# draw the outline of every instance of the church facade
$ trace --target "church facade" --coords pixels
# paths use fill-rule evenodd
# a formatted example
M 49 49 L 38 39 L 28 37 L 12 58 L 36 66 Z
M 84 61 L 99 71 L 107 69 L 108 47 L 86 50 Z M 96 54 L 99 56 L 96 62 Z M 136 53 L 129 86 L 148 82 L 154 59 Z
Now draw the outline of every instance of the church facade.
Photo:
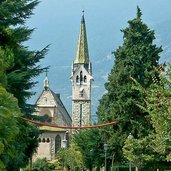
M 47 160 L 53 160 L 55 159 L 55 155 L 60 148 L 63 147 L 67 147 L 70 140 L 70 131 L 66 129 L 56 128 L 46 126 L 46 124 L 51 124 L 61 126 L 71 126 L 72 123 L 71 118 L 66 109 L 60 98 L 60 95 L 55 93 L 50 89 L 49 84 L 48 78 L 46 77 L 44 81 L 44 88 L 41 94 L 37 100 L 35 106 L 36 104 L 36 109 L 34 115 L 36 115 L 40 117 L 44 117 L 44 121 L 45 125 L 44 126 L 40 126 L 41 135 L 39 137 L 39 145 L 37 151 L 37 152 L 33 157 L 33 161 L 37 158 L 47 158 Z
M 60 98 L 60 94 L 56 94 L 50 89 L 48 80 L 47 75 L 44 81 L 44 88 L 42 92 L 37 100 L 35 104 L 36 108 L 34 115 L 44 117 L 46 118 L 44 122 L 50 124 L 54 124 L 60 126 L 81 126 L 90 125 L 91 115 L 91 85 L 93 80 L 92 73 L 92 65 L 89 58 L 88 45 L 87 41 L 86 28 L 84 16 L 84 12 L 81 21 L 80 33 L 79 34 L 78 42 L 75 59 L 72 65 L 72 73 L 70 78 L 72 83 L 72 120 Z M 55 155 L 60 148 L 64 148 L 68 146 L 70 141 L 71 135 L 71 130 L 67 129 L 55 128 L 48 126 L 40 126 L 40 129 L 42 132 L 39 138 L 39 145 L 36 154 L 34 154 L 33 159 L 34 160 L 38 158 L 46 158 L 51 161 L 55 159 Z

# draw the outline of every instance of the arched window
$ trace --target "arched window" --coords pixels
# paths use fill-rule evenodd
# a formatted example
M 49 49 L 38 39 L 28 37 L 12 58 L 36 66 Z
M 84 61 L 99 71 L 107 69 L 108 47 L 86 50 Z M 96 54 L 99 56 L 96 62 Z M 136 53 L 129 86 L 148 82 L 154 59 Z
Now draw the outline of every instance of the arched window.
M 76 83 L 79 83 L 79 76 L 77 74 L 76 79 Z
M 87 81 L 87 77 L 85 75 L 84 77 L 84 83 L 88 82 Z
M 42 142 L 45 143 L 45 138 L 43 138 Z
M 81 70 L 80 75 L 80 83 L 84 82 L 83 81 L 83 75 Z
M 47 137 L 47 143 L 51 142 L 50 141 L 49 137 L 48 139 Z
M 57 153 L 57 152 L 61 147 L 61 139 L 60 135 L 57 135 L 55 138 L 55 153 Z

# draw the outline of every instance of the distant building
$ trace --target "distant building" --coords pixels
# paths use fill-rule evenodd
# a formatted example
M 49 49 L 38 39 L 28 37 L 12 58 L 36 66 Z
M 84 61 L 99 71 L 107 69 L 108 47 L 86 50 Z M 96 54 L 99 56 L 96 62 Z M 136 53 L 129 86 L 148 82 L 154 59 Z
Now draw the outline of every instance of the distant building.
M 49 84 L 48 78 L 46 77 L 44 81 L 44 88 L 41 94 L 37 100 L 35 106 L 36 104 L 36 111 L 33 115 L 42 116 L 46 116 L 45 124 L 46 123 L 51 124 L 55 124 L 59 126 L 71 126 L 72 124 L 71 118 L 62 102 L 60 98 L 60 95 L 55 93 L 50 89 Z M 55 155 L 60 148 L 68 146 L 70 134 L 69 130 L 58 128 L 54 128 L 46 126 L 40 126 L 40 131 L 41 129 L 42 133 L 39 138 L 39 146 L 37 150 L 37 152 L 33 157 L 33 161 L 37 158 L 42 158 L 46 157 L 49 160 L 53 160 L 55 159 Z
M 71 79 L 72 83 L 72 122 L 70 116 L 67 111 L 60 98 L 60 95 L 55 93 L 50 89 L 48 80 L 47 75 L 44 81 L 44 88 L 41 94 L 35 103 L 36 107 L 36 111 L 33 115 L 42 116 L 46 116 L 45 123 L 55 124 L 59 126 L 81 126 L 90 125 L 91 113 L 91 86 L 93 78 L 92 75 L 92 66 L 89 57 L 88 47 L 85 22 L 84 13 L 81 22 L 81 26 L 79 36 L 78 43 L 75 60 L 73 62 Z M 41 158 L 45 157 L 49 160 L 55 160 L 55 155 L 61 147 L 66 147 L 69 143 L 71 134 L 70 130 L 63 129 L 59 128 L 54 128 L 46 126 L 39 126 L 42 133 L 39 138 L 39 146 L 36 153 L 33 157 L 33 161 L 37 158 Z

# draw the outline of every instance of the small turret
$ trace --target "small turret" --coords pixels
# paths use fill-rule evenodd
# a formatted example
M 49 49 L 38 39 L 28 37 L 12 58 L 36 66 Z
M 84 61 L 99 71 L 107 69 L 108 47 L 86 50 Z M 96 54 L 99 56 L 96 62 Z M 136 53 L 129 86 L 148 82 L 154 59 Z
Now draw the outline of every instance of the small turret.
M 47 76 L 48 74 L 48 70 L 46 68 L 46 76 L 44 80 L 44 89 L 47 90 L 49 89 L 49 81 Z

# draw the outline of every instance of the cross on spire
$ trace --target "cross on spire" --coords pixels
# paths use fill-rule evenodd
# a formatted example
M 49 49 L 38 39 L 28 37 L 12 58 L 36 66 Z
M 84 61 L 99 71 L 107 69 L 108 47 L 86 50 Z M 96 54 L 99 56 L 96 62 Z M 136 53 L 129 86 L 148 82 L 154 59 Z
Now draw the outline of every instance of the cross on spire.
M 85 10 L 84 12 L 84 8 L 82 11 L 82 16 L 81 23 L 85 23 L 84 14 Z
M 48 76 L 48 68 L 45 69 L 46 77 Z
M 44 80 L 44 89 L 47 90 L 48 90 L 49 86 L 48 76 L 47 78 L 48 74 L 48 68 L 45 69 L 46 76 Z

